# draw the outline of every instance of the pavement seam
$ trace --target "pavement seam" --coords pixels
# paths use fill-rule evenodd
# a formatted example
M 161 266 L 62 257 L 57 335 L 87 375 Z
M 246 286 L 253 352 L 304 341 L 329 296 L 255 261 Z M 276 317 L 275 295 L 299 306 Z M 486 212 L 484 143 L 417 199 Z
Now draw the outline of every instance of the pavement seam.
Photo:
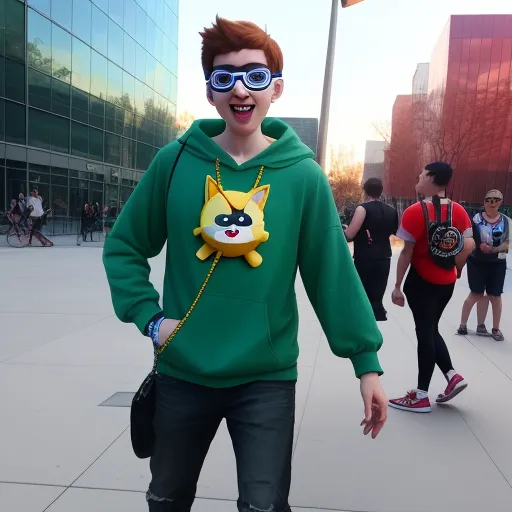
M 120 438 L 129 428 L 129 424 L 119 435 L 115 437 L 115 438 L 93 461 L 90 465 L 86 467 L 84 471 L 83 471 L 68 485 L 66 487 L 63 492 L 50 503 L 42 512 L 46 512 L 50 507 L 66 493 L 73 485 L 76 482 L 96 463 Z
M 3 360 L 0 360 L 0 364 L 5 363 L 10 360 L 38 349 L 48 344 L 66 337 L 70 335 L 70 334 L 74 334 L 81 330 L 83 330 L 102 322 L 114 315 L 109 316 L 105 317 L 91 323 L 88 323 L 85 327 L 81 327 L 68 332 L 58 337 L 43 343 L 37 347 L 33 347 L 17 354 L 9 357 Z M 4 313 L 1 310 L 0 313 Z
M 300 433 L 304 419 L 310 395 L 317 363 L 323 336 L 323 331 L 321 331 L 318 338 L 318 343 L 313 366 L 313 371 L 311 375 L 311 378 L 307 392 L 303 410 L 302 414 L 298 423 L 297 433 L 294 444 L 292 452 L 292 461 L 298 444 Z

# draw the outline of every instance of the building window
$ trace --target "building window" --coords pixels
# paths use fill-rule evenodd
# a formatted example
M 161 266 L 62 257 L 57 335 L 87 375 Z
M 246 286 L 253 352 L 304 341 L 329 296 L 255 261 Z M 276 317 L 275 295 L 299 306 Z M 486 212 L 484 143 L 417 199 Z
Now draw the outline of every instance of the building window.
M 72 41 L 72 84 L 74 88 L 77 88 L 87 93 L 90 93 L 90 85 L 91 79 L 90 75 L 91 63 L 91 48 L 73 36 Z
M 146 44 L 146 20 L 147 16 L 145 12 L 138 6 L 136 8 L 136 39 L 139 44 L 144 48 Z
M 5 62 L 5 96 L 10 99 L 20 102 L 25 102 L 25 68 L 24 64 L 12 60 L 6 57 Z
M 26 144 L 26 138 L 25 106 L 8 101 L 5 101 L 5 117 L 8 121 L 5 125 L 5 141 L 18 144 Z
M 55 115 L 34 109 L 29 109 L 29 145 L 36 147 L 63 153 L 69 153 L 69 120 Z
M 109 22 L 108 43 L 108 58 L 117 64 L 122 66 L 124 55 L 123 50 L 123 46 L 124 38 L 123 31 L 114 21 L 110 20 Z
M 70 118 L 71 93 L 70 85 L 61 81 L 57 79 L 52 79 L 52 105 L 51 110 L 55 113 Z
M 28 96 L 30 105 L 46 110 L 51 110 L 51 78 L 48 76 L 33 69 L 28 69 Z
M 72 33 L 90 45 L 91 39 L 91 22 L 92 12 L 90 0 L 73 0 L 73 18 Z
M 63 81 L 69 83 L 71 79 L 71 69 L 72 65 L 71 58 L 71 37 L 69 33 L 63 30 L 56 25 L 52 25 L 52 75 L 53 77 Z
M 104 157 L 104 131 L 93 128 L 89 128 L 89 158 L 99 161 L 103 161 Z
M 109 21 L 107 16 L 95 6 L 92 6 L 91 38 L 92 47 L 102 54 L 106 56 L 108 52 L 108 31 Z
M 0 99 L 0 141 L 4 141 L 5 139 L 5 103 L 3 99 Z
M 105 101 L 101 99 L 96 98 L 91 95 L 90 98 L 90 105 L 89 124 L 97 128 L 105 129 Z
M 107 98 L 107 59 L 95 51 L 92 51 L 91 56 L 91 94 L 98 98 L 105 99 Z
M 120 165 L 121 155 L 121 137 L 117 135 L 111 133 L 105 132 L 105 146 L 104 144 L 105 152 L 105 162 L 115 165 Z
M 28 56 L 28 65 L 33 68 L 45 73 L 51 76 L 52 68 L 51 39 L 51 22 L 31 9 L 29 9 L 28 22 L 27 52 Z
M 53 20 L 68 30 L 71 30 L 72 20 L 72 0 L 52 0 L 52 7 L 51 12 Z
M 124 70 L 132 75 L 136 75 L 136 58 L 135 60 L 137 43 L 126 33 L 124 35 L 124 51 L 123 66 Z
M 82 157 L 87 158 L 89 153 L 89 129 L 86 125 L 76 122 L 72 122 L 71 129 L 71 154 Z
M 134 38 L 136 37 L 136 18 L 137 8 L 135 0 L 125 0 L 124 5 L 124 9 L 123 26 L 126 32 Z
M 51 15 L 51 1 L 49 0 L 28 0 L 28 5 L 32 6 L 41 12 L 49 16 Z
M 10 59 L 23 63 L 25 62 L 25 15 L 24 4 L 16 0 L 4 0 L 4 13 L 5 19 L 1 21 L 2 26 L 5 27 L 5 42 L 4 44 L 5 56 Z
M 113 104 L 120 105 L 122 100 L 123 76 L 123 72 L 121 68 L 113 63 L 109 61 L 108 64 L 108 74 L 107 95 L 108 101 Z

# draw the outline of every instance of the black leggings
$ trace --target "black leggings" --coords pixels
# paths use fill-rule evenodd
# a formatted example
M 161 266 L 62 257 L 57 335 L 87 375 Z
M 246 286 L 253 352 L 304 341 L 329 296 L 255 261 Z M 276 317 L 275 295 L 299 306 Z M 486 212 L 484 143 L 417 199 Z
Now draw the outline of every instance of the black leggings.
M 359 261 L 355 260 L 355 266 L 372 307 L 375 317 L 377 321 L 387 321 L 387 313 L 383 305 L 383 299 L 387 286 L 390 269 L 390 257 L 385 259 L 365 261 Z
M 452 296 L 455 284 L 439 285 L 431 283 L 420 277 L 415 269 L 411 266 L 404 285 L 404 291 L 415 322 L 417 339 L 418 367 L 418 390 L 428 391 L 433 372 L 436 364 L 445 375 L 453 368 L 449 352 L 444 340 L 439 332 L 439 322 L 444 310 Z

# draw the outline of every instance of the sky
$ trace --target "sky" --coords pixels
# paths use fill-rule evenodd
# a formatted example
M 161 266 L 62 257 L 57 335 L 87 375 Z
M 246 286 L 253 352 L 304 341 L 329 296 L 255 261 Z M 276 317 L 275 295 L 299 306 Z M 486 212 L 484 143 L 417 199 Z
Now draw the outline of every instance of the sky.
M 512 14 L 512 0 L 365 0 L 359 4 L 339 11 L 328 139 L 329 146 L 353 148 L 357 159 L 363 160 L 366 139 L 378 139 L 372 124 L 390 119 L 393 104 L 397 94 L 411 94 L 412 79 L 418 63 L 429 62 L 433 50 L 451 14 Z M 317 0 L 311 3 L 300 0 L 180 0 L 179 20 L 178 113 L 186 110 L 198 118 L 218 117 L 214 107 L 210 106 L 205 97 L 205 85 L 200 62 L 201 40 L 199 32 L 214 21 L 216 14 L 232 20 L 249 20 L 265 28 L 281 47 L 284 54 L 284 94 L 271 108 L 268 115 L 287 117 L 319 117 L 324 74 L 331 5 L 331 0 Z

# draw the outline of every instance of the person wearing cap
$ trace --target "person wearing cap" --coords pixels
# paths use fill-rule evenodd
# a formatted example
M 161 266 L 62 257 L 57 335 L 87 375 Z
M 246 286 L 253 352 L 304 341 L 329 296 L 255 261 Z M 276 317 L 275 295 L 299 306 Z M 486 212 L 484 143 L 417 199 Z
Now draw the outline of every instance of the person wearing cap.
M 500 323 L 502 311 L 502 296 L 507 267 L 506 260 L 510 241 L 511 219 L 498 211 L 503 201 L 503 195 L 499 190 L 493 189 L 486 194 L 484 202 L 484 211 L 475 215 L 473 220 L 476 248 L 467 260 L 467 269 L 470 293 L 463 305 L 460 324 L 457 334 L 462 335 L 468 335 L 467 324 L 473 306 L 477 303 L 477 335 L 491 336 L 497 341 L 503 341 L 504 337 L 500 329 Z M 492 305 L 493 317 L 493 327 L 490 334 L 485 325 L 485 321 L 490 301 Z

